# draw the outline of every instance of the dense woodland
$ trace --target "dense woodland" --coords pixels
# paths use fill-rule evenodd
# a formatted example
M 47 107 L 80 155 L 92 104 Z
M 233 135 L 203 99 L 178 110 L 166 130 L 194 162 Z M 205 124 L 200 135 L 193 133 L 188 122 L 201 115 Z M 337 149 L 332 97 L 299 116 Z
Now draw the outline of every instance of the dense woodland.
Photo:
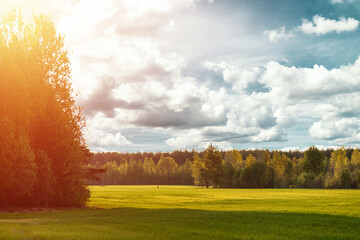
M 79 107 L 75 103 L 70 83 L 70 64 L 63 37 L 56 32 L 54 25 L 50 18 L 40 15 L 35 15 L 30 19 L 24 19 L 20 11 L 13 11 L 1 19 L 0 26 L 0 146 L 0 208 L 27 206 L 81 206 L 85 204 L 90 195 L 85 183 L 86 179 L 93 177 L 96 170 L 87 168 L 88 160 L 90 153 L 83 138 L 82 131 L 84 124 L 84 119 Z
M 358 149 L 345 148 L 320 150 L 313 146 L 303 152 L 297 151 L 284 152 L 280 151 L 258 150 L 242 150 L 220 151 L 210 145 L 206 151 L 178 151 L 163 153 L 159 152 L 155 153 L 96 153 L 91 158 L 91 165 L 99 168 L 103 168 L 107 170 L 98 181 L 90 181 L 89 184 L 166 184 L 197 185 L 205 187 L 244 188 L 287 188 L 291 187 L 306 188 L 360 188 L 360 153 Z

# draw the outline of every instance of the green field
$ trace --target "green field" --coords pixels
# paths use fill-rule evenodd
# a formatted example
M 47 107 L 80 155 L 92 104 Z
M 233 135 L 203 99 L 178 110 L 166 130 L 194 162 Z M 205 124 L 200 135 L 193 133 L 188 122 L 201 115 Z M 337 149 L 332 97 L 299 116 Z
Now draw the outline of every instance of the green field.
M 356 190 L 269 189 L 205 189 L 183 186 L 162 186 L 158 189 L 154 186 L 98 186 L 91 188 L 92 196 L 88 205 L 99 209 L 81 209 L 34 213 L 0 213 L 0 239 L 175 239 L 318 239 L 360 239 L 360 191 Z

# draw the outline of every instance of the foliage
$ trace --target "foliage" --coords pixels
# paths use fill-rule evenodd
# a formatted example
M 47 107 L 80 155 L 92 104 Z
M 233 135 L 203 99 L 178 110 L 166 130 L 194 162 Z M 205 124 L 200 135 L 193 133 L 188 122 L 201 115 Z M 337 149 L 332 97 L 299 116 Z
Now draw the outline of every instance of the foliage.
M 180 184 L 189 185 L 193 184 L 204 187 L 243 188 L 291 188 L 295 187 L 304 188 L 358 188 L 360 181 L 360 155 L 358 149 L 345 149 L 331 150 L 330 159 L 324 156 L 330 151 L 326 150 L 319 150 L 314 147 L 310 147 L 303 155 L 298 152 L 295 154 L 289 152 L 262 150 L 254 150 L 248 151 L 241 150 L 219 151 L 211 145 L 205 152 L 198 152 L 194 151 L 193 161 L 187 158 L 184 160 L 180 160 L 181 152 L 160 154 L 159 161 L 156 163 L 147 155 L 112 153 L 98 153 L 96 159 L 100 161 L 100 155 L 109 160 L 114 156 L 114 161 L 120 156 L 124 157 L 113 169 L 118 172 L 113 176 L 108 164 L 95 166 L 109 168 L 108 172 L 103 175 L 103 178 L 97 181 L 90 181 L 89 184 Z M 142 155 L 144 158 L 142 166 L 136 171 L 130 171 L 125 156 L 135 156 L 140 156 L 137 161 L 130 159 L 130 165 L 138 166 Z M 167 159 L 172 163 L 174 170 L 168 175 L 163 173 L 167 171 L 159 171 L 159 164 L 166 166 Z M 209 156 L 216 157 L 216 164 L 208 160 L 206 165 L 205 157 L 209 158 Z M 183 151 L 183 157 L 187 156 L 188 152 Z M 177 156 L 178 161 L 171 157 L 169 156 Z M 351 161 L 346 157 L 351 155 Z M 243 156 L 247 157 L 243 161 Z M 218 166 L 211 170 L 213 166 Z M 177 168 L 175 163 L 179 164 Z M 217 169 L 214 175 L 214 169 Z M 306 155 L 306 159 L 302 157 Z M 313 160 L 318 156 L 317 160 Z
M 313 174 L 316 176 L 323 172 L 324 168 L 324 162 L 325 158 L 324 154 L 320 151 L 314 146 L 309 147 L 304 153 L 303 169 L 308 172 Z
M 183 165 L 181 165 L 178 169 L 177 176 L 180 180 L 182 185 L 193 185 L 194 180 L 192 176 L 192 163 L 187 159 Z
M 162 183 L 169 181 L 170 178 L 176 174 L 178 167 L 178 165 L 173 158 L 169 157 L 164 157 L 164 155 L 162 155 L 157 165 L 157 171 Z
M 205 176 L 207 176 L 207 180 L 208 180 L 210 185 L 216 187 L 221 185 L 222 171 L 222 157 L 220 152 L 214 147 L 210 144 L 206 151 L 205 152 L 203 158 L 203 167 L 205 172 Z
M 193 175 L 195 185 L 204 186 L 209 187 L 208 175 L 205 173 L 207 173 L 204 166 L 204 159 L 199 157 L 200 156 L 196 153 L 194 153 L 194 161 L 192 167 L 192 177 Z
M 330 159 L 330 165 L 325 177 L 325 187 L 330 188 L 338 188 L 343 187 L 342 177 L 344 178 L 345 176 L 346 175 L 342 176 L 346 170 L 347 169 L 349 164 L 349 160 L 347 156 L 346 151 L 344 148 L 340 148 L 332 153 Z
M 34 187 L 37 181 L 36 176 L 38 168 L 35 162 L 35 155 L 30 145 L 29 138 L 25 131 L 16 126 L 13 122 L 5 118 L 0 118 L 0 167 L 0 207 L 5 207 L 10 204 L 14 205 L 18 205 L 30 198 Z
M 5 207 L 10 206 L 83 206 L 90 195 L 84 183 L 85 179 L 89 174 L 85 166 L 90 155 L 82 135 L 82 130 L 84 126 L 84 119 L 80 108 L 75 105 L 70 80 L 70 64 L 63 37 L 56 32 L 55 27 L 51 19 L 42 15 L 35 15 L 30 19 L 24 19 L 20 11 L 15 10 L 3 17 L 0 24 L 0 133 L 1 148 L 0 153 L 0 164 L 3 170 L 2 174 L 0 203 Z
M 242 173 L 241 178 L 241 184 L 243 187 L 254 188 L 263 188 L 267 187 L 267 185 L 266 164 L 262 162 L 253 162 L 252 164 L 246 167 Z

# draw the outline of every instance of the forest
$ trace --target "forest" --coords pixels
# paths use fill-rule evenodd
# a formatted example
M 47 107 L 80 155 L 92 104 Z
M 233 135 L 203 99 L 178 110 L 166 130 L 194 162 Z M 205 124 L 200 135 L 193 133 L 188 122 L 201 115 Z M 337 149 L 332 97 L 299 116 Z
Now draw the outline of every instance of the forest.
M 241 150 L 219 151 L 211 145 L 204 151 L 176 151 L 163 153 L 159 152 L 155 153 L 127 153 L 107 152 L 97 153 L 90 157 L 91 167 L 102 168 L 106 170 L 97 181 L 89 181 L 88 184 L 101 185 L 132 184 L 136 185 L 145 184 L 164 184 L 197 185 L 205 187 L 226 188 L 343 188 L 360 188 L 360 153 L 358 149 L 346 148 L 320 150 L 314 146 L 309 147 L 306 151 L 290 151 L 286 152 L 275 150 Z

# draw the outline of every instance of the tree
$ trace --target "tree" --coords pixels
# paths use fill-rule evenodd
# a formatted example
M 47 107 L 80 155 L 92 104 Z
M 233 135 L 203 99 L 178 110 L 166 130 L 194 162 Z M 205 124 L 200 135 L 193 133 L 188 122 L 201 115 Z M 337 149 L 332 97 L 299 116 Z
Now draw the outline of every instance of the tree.
M 252 165 L 255 164 L 256 160 L 256 158 L 251 154 L 250 153 L 246 159 L 246 168 L 251 168 Z
M 164 157 L 164 155 L 162 154 L 158 163 L 157 167 L 157 171 L 159 175 L 162 179 L 162 183 L 168 184 L 171 177 L 173 177 L 176 173 L 178 166 L 178 165 L 173 158 L 169 157 Z
M 137 184 L 137 182 L 138 162 L 136 160 L 132 159 L 129 162 L 128 171 L 128 175 L 127 175 L 129 179 L 129 184 Z
M 275 186 L 278 187 L 284 187 L 288 184 L 286 184 L 285 173 L 285 169 L 287 164 L 290 160 L 285 154 L 278 151 L 275 151 L 273 155 L 272 164 L 273 162 L 273 167 L 275 175 Z
M 154 183 L 154 181 L 156 173 L 156 169 L 155 164 L 152 158 L 148 159 L 149 158 L 145 157 L 143 165 L 144 177 L 146 182 L 149 183 Z
M 192 185 L 194 181 L 193 177 L 192 176 L 192 164 L 189 160 L 188 158 L 187 158 L 184 164 L 179 167 L 178 170 L 179 183 L 183 185 Z
M 285 169 L 285 173 L 284 171 L 286 181 L 287 183 L 290 187 L 294 187 L 295 181 L 295 171 L 293 166 L 293 162 L 292 161 L 288 161 L 286 164 Z
M 136 184 L 144 184 L 144 180 L 143 178 L 144 172 L 142 159 L 138 159 L 137 166 L 136 171 L 137 169 L 136 176 L 136 180 L 137 178 Z
M 222 174 L 222 157 L 220 152 L 214 147 L 210 144 L 208 148 L 206 150 L 203 157 L 204 163 L 204 170 L 206 173 L 205 175 L 208 179 L 208 181 L 211 185 L 215 187 L 220 186 L 221 182 Z
M 202 157 L 201 159 L 196 151 L 193 156 L 194 160 L 192 167 L 192 176 L 194 179 L 194 181 L 195 185 L 202 186 L 202 187 L 205 186 L 208 188 L 209 186 L 209 182 L 208 178 L 207 173 L 204 167 L 204 161 Z
M 128 177 L 128 171 L 129 165 L 125 159 L 123 159 L 120 164 L 119 167 L 119 172 L 121 180 L 120 181 L 121 184 L 126 184 L 130 183 L 127 181 L 129 180 Z
M 50 159 L 44 151 L 40 151 L 35 154 L 35 163 L 36 163 L 38 167 L 35 187 L 33 197 L 35 202 L 43 202 L 41 205 L 45 206 L 47 208 L 51 196 L 52 196 L 53 192 L 52 187 L 52 183 L 53 179 L 51 167 L 51 161 Z
M 330 165 L 328 171 L 325 176 L 325 187 L 330 188 L 338 188 L 343 186 L 344 182 L 341 181 L 347 180 L 348 176 L 346 172 L 347 169 L 348 170 L 349 161 L 346 150 L 343 146 L 342 148 L 338 149 L 331 154 L 330 161 Z
M 7 119 L 0 118 L 0 180 L 0 207 L 6 207 L 10 205 L 17 205 L 27 201 L 33 191 L 36 180 L 37 166 L 35 162 L 35 155 L 31 148 L 28 137 L 24 131 L 18 127 L 16 127 L 14 123 Z
M 234 150 L 236 149 L 229 151 L 230 158 L 231 164 L 235 172 L 242 168 L 243 162 L 243 160 L 241 152 L 238 150 Z
M 352 154 L 349 168 L 351 177 L 351 186 L 354 188 L 358 188 L 359 185 L 360 187 L 360 180 L 359 182 L 360 176 L 360 153 L 358 149 L 355 149 Z
M 272 166 L 273 165 L 272 162 L 271 154 L 269 150 L 267 149 L 266 149 L 263 154 L 262 158 L 264 163 L 268 166 Z
M 75 103 L 71 86 L 70 63 L 67 51 L 64 47 L 64 37 L 58 34 L 51 19 L 42 15 L 35 15 L 30 19 L 24 19 L 20 11 L 13 11 L 3 17 L 0 24 L 0 119 L 11 123 L 14 137 L 3 139 L 7 144 L 1 149 L 0 165 L 5 165 L 10 171 L 4 185 L 10 191 L 17 194 L 6 194 L 6 201 L 16 205 L 21 205 L 77 206 L 81 206 L 85 204 L 90 195 L 85 183 L 86 179 L 93 171 L 86 168 L 90 154 L 84 139 L 82 131 L 85 123 L 81 110 Z M 34 178 L 37 183 L 49 179 L 49 184 L 38 186 L 34 190 Z M 21 198 L 25 200 L 20 203 L 14 200 Z M 13 144 L 17 145 L 16 148 L 9 148 Z M 16 171 L 12 166 L 18 166 Z M 0 128 L 6 128 L 3 124 Z
M 233 180 L 233 176 L 235 172 L 234 165 L 233 167 L 232 160 L 232 156 L 231 152 L 226 152 L 225 157 L 223 160 L 223 172 L 222 187 L 232 187 Z
M 253 158 L 256 158 L 254 157 L 250 157 L 252 164 L 248 165 L 243 172 L 241 176 L 241 182 L 243 187 L 250 188 L 263 188 L 267 186 L 267 185 L 266 164 L 263 162 L 253 161 Z
M 303 170 L 307 171 L 306 172 L 314 174 L 314 176 L 316 176 L 323 172 L 324 168 L 324 161 L 325 157 L 323 153 L 314 146 L 309 147 L 304 153 Z

